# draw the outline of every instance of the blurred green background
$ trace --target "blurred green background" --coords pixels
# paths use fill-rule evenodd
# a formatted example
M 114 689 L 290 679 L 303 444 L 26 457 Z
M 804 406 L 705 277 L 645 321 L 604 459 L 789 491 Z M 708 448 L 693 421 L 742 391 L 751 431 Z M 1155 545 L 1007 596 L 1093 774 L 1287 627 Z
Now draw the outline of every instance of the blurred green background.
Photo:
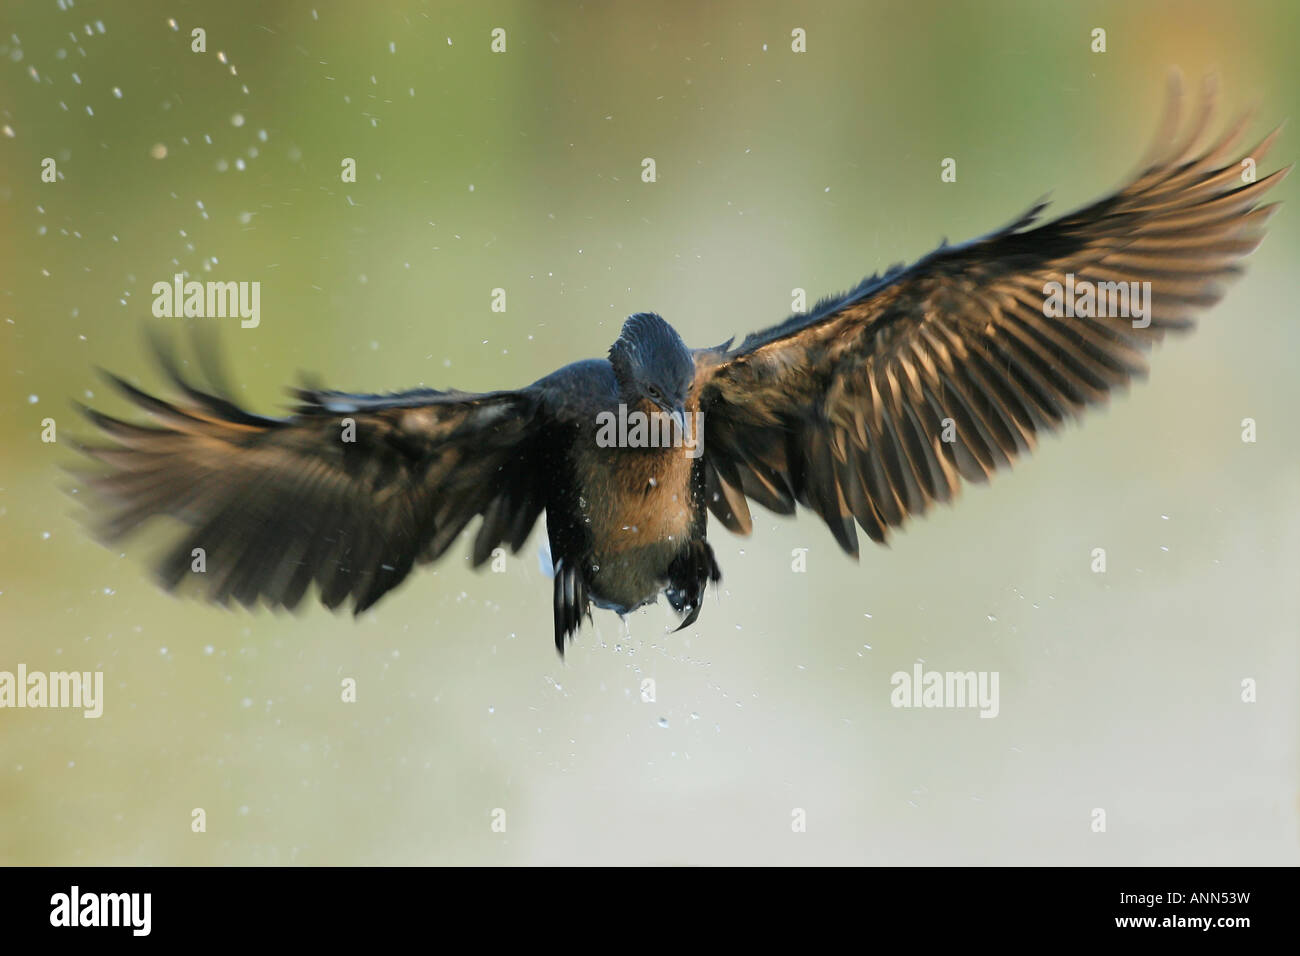
M 891 263 L 999 226 L 1049 190 L 1060 213 L 1113 187 L 1133 168 L 1161 111 L 1167 70 L 1220 76 L 1225 116 L 1256 107 L 1252 137 L 1297 114 L 1296 3 L 588 3 L 120 3 L 44 0 L 0 9 L 0 668 L 103 670 L 107 696 L 101 720 L 64 710 L 0 710 L 0 862 L 15 864 L 667 863 L 1298 863 L 1297 703 L 1300 548 L 1297 206 L 1285 205 L 1246 274 L 1195 333 L 1156 350 L 1151 379 L 1018 467 L 851 563 L 816 519 L 759 515 L 752 540 L 711 529 L 726 580 L 693 629 L 668 637 L 665 605 L 632 617 L 629 636 L 603 611 L 561 663 L 551 645 L 550 590 L 531 543 L 501 574 L 471 572 L 461 546 L 357 621 L 314 606 L 298 616 L 223 611 L 161 594 L 148 577 L 149 540 L 109 552 L 80 530 L 58 466 L 74 462 L 72 398 L 118 414 L 127 407 L 92 372 L 99 363 L 155 389 L 162 383 L 141 345 L 155 282 L 173 275 L 262 282 L 261 327 L 216 320 L 230 369 L 252 408 L 273 411 L 301 368 L 345 390 L 387 390 L 423 384 L 479 390 L 527 383 L 569 360 L 603 354 L 627 313 L 658 310 L 697 346 L 782 320 L 797 286 L 815 300 Z M 889 676 L 920 658 L 930 669 L 999 671 L 1002 714 L 892 709 Z M 1267 170 L 1300 153 L 1289 128 Z M 1109 573 L 1090 573 L 1092 548 L 1108 549 Z M 942 158 L 958 159 L 958 183 L 939 182 Z M 791 573 L 791 550 L 808 548 L 808 574 Z M 340 183 L 341 158 L 357 159 L 357 183 Z M 60 442 L 39 441 L 44 417 L 57 419 Z M 1258 703 L 1239 701 L 1241 679 L 1258 681 Z M 1092 28 L 1107 29 L 1107 53 L 1089 52 Z M 357 679 L 358 702 L 340 702 L 340 680 Z M 1241 443 L 1242 418 L 1258 421 L 1258 443 Z M 40 182 L 42 158 L 56 159 L 59 182 Z M 642 158 L 656 159 L 658 182 L 641 182 Z M 206 29 L 206 54 L 190 51 L 192 28 Z M 1090 832 L 1095 807 L 1108 811 L 1107 833 Z M 206 809 L 207 833 L 190 832 L 194 807 Z M 490 311 L 492 289 L 507 290 L 507 312 Z M 791 52 L 792 29 L 806 29 L 807 53 Z M 791 832 L 793 809 L 807 811 L 807 833 Z M 506 53 L 489 50 L 495 27 L 506 30 Z M 506 833 L 491 831 L 493 808 L 507 811 Z M 1295 199 L 1294 177 L 1273 198 Z

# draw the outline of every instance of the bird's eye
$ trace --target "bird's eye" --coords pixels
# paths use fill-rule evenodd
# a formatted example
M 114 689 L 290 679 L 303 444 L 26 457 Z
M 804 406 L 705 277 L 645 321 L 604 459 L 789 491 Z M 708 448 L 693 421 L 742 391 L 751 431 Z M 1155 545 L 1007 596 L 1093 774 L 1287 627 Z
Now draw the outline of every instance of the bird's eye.
M 654 386 L 649 386 L 647 390 L 648 397 L 653 400 L 658 401 L 662 399 L 662 395 L 659 389 Z

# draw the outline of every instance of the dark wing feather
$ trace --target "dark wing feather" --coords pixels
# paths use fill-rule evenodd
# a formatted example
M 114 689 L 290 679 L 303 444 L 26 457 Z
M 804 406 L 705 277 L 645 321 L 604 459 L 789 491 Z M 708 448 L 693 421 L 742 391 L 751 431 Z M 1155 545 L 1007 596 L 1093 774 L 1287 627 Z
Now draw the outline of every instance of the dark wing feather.
M 437 559 L 475 516 L 483 516 L 471 550 L 474 565 L 482 564 L 503 543 L 518 551 L 545 505 L 532 467 L 540 437 L 539 395 L 531 390 L 476 394 L 425 389 L 390 395 L 359 395 L 317 390 L 295 390 L 300 403 L 289 418 L 268 418 L 247 413 L 221 392 L 199 390 L 184 379 L 166 346 L 159 356 L 183 399 L 174 403 L 158 399 L 113 376 L 110 381 L 158 422 L 153 428 L 121 421 L 85 408 L 84 413 L 113 443 L 80 447 L 105 465 L 85 476 L 97 505 L 95 518 L 103 538 L 115 542 L 157 515 L 178 519 L 188 528 L 157 567 L 162 585 L 170 590 L 189 582 L 217 602 L 296 607 L 314 581 L 323 603 L 332 609 L 350 599 L 358 614 L 403 580 L 415 563 Z M 194 548 L 204 549 L 206 571 L 192 571 Z
M 801 504 L 819 513 L 845 551 L 857 554 L 855 522 L 875 541 L 884 542 L 889 529 L 957 494 L 960 478 L 979 482 L 1033 448 L 1037 433 L 1056 428 L 1146 371 L 1145 352 L 1167 330 L 1188 328 L 1193 313 L 1219 300 L 1222 282 L 1240 271 L 1237 261 L 1256 248 L 1273 207 L 1257 203 L 1290 169 L 1244 183 L 1234 148 L 1245 122 L 1205 150 L 1198 147 L 1213 110 L 1208 88 L 1205 108 L 1190 135 L 1170 146 L 1177 123 L 1177 89 L 1156 148 L 1140 174 L 1115 194 L 1063 218 L 1033 227 L 1043 203 L 999 232 L 959 246 L 940 248 L 909 268 L 899 268 L 741 342 L 740 346 L 697 351 L 697 389 L 705 418 L 708 506 L 727 528 L 747 534 L 751 523 L 742 494 L 781 514 Z M 1067 272 L 1086 282 L 1150 282 L 1150 325 L 1136 329 L 1128 318 L 1045 318 L 1045 283 L 1066 281 Z M 1277 132 L 1246 154 L 1259 162 Z

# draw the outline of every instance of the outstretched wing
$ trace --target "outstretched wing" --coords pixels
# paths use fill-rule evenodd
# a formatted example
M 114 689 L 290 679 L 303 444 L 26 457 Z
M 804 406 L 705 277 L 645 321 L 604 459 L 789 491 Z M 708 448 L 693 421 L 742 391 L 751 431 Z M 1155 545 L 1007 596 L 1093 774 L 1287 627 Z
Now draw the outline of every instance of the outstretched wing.
M 998 232 L 959 246 L 942 247 L 910 267 L 898 268 L 783 324 L 749 336 L 737 347 L 697 352 L 697 389 L 704 414 L 708 505 L 728 529 L 746 534 L 752 525 L 745 496 L 779 513 L 792 513 L 797 502 L 818 512 L 846 552 L 858 553 L 854 520 L 875 541 L 884 542 L 888 529 L 957 493 L 961 478 L 978 482 L 1033 448 L 1037 433 L 1055 428 L 1146 371 L 1144 352 L 1167 330 L 1191 327 L 1191 315 L 1219 300 L 1222 281 L 1241 271 L 1237 261 L 1256 248 L 1273 207 L 1256 203 L 1290 168 L 1247 182 L 1234 148 L 1246 121 L 1204 150 L 1199 145 L 1213 111 L 1208 86 L 1205 107 L 1190 134 L 1177 144 L 1179 94 L 1176 89 L 1158 143 L 1140 174 L 1116 193 L 1064 218 L 1032 226 L 1044 203 Z M 1149 316 L 1056 318 L 1047 283 L 1070 283 L 1149 283 Z M 1106 288 L 1107 307 L 1119 303 L 1126 286 Z M 1277 132 L 1245 155 L 1259 162 Z
M 93 514 L 105 539 L 115 542 L 157 515 L 176 517 L 188 528 L 157 566 L 161 584 L 169 590 L 192 584 L 216 602 L 296 607 L 314 580 L 324 604 L 333 609 L 350 598 L 358 614 L 406 578 L 414 563 L 437 559 L 476 515 L 484 516 L 473 544 L 472 561 L 478 566 L 503 542 L 519 550 L 543 508 L 543 494 L 531 465 L 539 437 L 539 397 L 532 390 L 475 394 L 424 389 L 389 395 L 355 395 L 331 391 L 295 390 L 300 403 L 289 418 L 267 418 L 245 412 L 224 395 L 199 390 L 184 380 L 165 347 L 158 354 L 183 399 L 172 403 L 154 397 L 113 376 L 115 386 L 158 421 L 157 428 L 127 423 L 88 409 L 82 411 L 113 443 L 80 446 L 105 465 L 85 477 L 98 506 Z M 202 548 L 203 571 L 196 571 L 195 549 Z

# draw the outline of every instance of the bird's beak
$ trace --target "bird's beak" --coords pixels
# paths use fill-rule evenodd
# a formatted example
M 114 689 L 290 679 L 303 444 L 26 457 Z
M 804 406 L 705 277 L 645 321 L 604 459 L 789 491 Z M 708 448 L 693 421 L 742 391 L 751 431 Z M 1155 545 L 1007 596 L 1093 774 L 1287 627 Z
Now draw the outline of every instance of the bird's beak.
M 678 406 L 668 409 L 668 413 L 675 424 L 683 440 L 687 440 L 690 436 L 687 430 L 686 415 L 685 407 Z

